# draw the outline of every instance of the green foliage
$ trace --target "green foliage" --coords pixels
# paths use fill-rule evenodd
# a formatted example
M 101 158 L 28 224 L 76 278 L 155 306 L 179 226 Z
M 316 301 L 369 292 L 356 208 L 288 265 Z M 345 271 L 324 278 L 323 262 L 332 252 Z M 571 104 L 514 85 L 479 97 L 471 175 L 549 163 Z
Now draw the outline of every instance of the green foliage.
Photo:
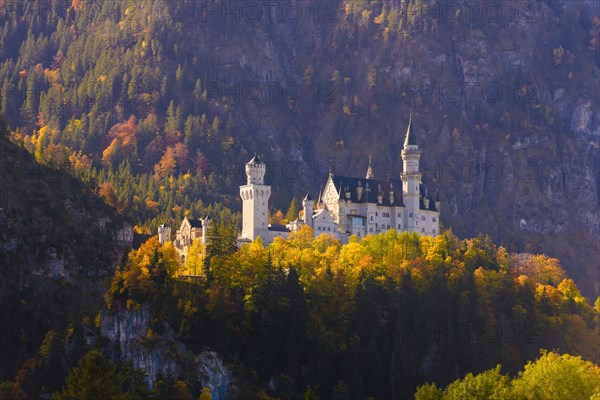
M 510 398 L 511 394 L 510 382 L 508 376 L 502 375 L 500 371 L 501 367 L 498 365 L 496 368 L 482 373 L 475 376 L 469 372 L 462 380 L 456 381 L 449 385 L 444 394 L 443 399 L 446 400 L 501 400 Z
M 182 274 L 187 275 L 201 276 L 204 275 L 204 259 L 203 248 L 204 246 L 201 240 L 194 240 L 189 248 L 185 263 L 179 272 Z
M 414 396 L 415 400 L 443 400 L 443 390 L 437 387 L 434 382 L 430 384 L 426 384 L 418 388 Z
M 598 322 L 591 306 L 581 299 L 572 281 L 562 281 L 556 286 L 537 283 L 516 269 L 509 253 L 484 238 L 461 241 L 449 232 L 435 238 L 393 231 L 356 240 L 344 246 L 326 234 L 313 239 L 310 227 L 293 233 L 287 241 L 279 238 L 266 248 L 257 240 L 236 250 L 233 232 L 229 225 L 213 222 L 210 275 L 193 281 L 165 280 L 160 284 L 151 272 L 145 280 L 137 271 L 143 266 L 149 271 L 163 270 L 170 247 L 159 245 L 154 239 L 130 254 L 129 259 L 116 274 L 108 300 L 113 308 L 150 301 L 154 321 L 166 321 L 190 348 L 200 349 L 207 346 L 237 361 L 246 369 L 255 373 L 259 386 L 274 377 L 275 390 L 264 395 L 282 398 L 301 398 L 301 388 L 311 387 L 305 394 L 322 398 L 409 397 L 427 380 L 446 385 L 455 377 L 441 367 L 448 368 L 457 374 L 492 369 L 479 375 L 470 374 L 442 390 L 434 386 L 421 387 L 417 393 L 418 399 L 504 399 L 512 389 L 508 375 L 501 375 L 499 364 L 509 373 L 515 374 L 523 366 L 522 361 L 535 357 L 540 347 L 557 348 L 594 359 L 595 355 L 586 350 L 598 347 Z M 558 267 L 552 259 L 548 265 Z
M 103 400 L 107 399 L 122 400 L 137 400 L 147 399 L 149 394 L 141 375 L 128 369 L 118 370 L 116 366 L 108 360 L 97 350 L 91 350 L 80 360 L 78 365 L 70 372 L 66 380 L 66 388 L 54 395 L 52 399 L 59 400 Z
M 215 268 L 214 266 L 222 262 L 228 256 L 234 253 L 237 249 L 237 232 L 233 224 L 220 221 L 213 221 L 210 225 L 207 235 L 207 239 L 205 261 L 207 267 L 211 270 Z
M 298 206 L 296 197 L 293 197 L 291 201 L 287 212 L 285 216 L 285 218 L 288 222 L 296 220 L 298 217 Z
M 519 399 L 535 400 L 539 399 L 554 400 L 569 398 L 575 400 L 591 399 L 592 395 L 600 393 L 600 367 L 588 361 L 584 361 L 580 357 L 552 352 L 542 351 L 540 358 L 533 362 L 528 362 L 524 369 L 513 382 L 515 396 Z
M 197 400 L 212 400 L 212 396 L 209 388 L 205 387 L 204 387 L 200 395 Z
M 194 399 L 186 382 L 169 377 L 165 379 L 161 379 L 157 382 L 153 391 L 153 395 L 151 398 L 154 400 L 194 400 Z
M 588 361 L 584 361 L 579 357 L 566 354 L 561 355 L 556 353 L 543 350 L 540 357 L 533 362 L 528 362 L 523 371 L 511 381 L 509 377 L 501 374 L 499 365 L 495 368 L 476 375 L 469 373 L 463 379 L 459 379 L 450 384 L 445 390 L 438 389 L 434 384 L 427 384 L 418 388 L 414 396 L 415 400 L 461 400 L 465 399 L 482 400 L 494 399 L 541 400 L 567 399 L 582 400 L 592 399 L 600 393 L 600 367 Z
M 14 400 L 15 398 L 14 393 L 15 387 L 14 389 L 15 384 L 11 381 L 7 381 L 0 384 L 0 400 Z
M 109 309 L 115 301 L 126 298 L 128 308 L 132 306 L 137 307 L 149 300 L 158 301 L 166 282 L 170 276 L 174 275 L 179 267 L 179 258 L 175 249 L 170 243 L 161 247 L 157 237 L 152 237 L 139 248 L 130 252 L 127 262 L 115 272 L 110 288 L 104 296 Z

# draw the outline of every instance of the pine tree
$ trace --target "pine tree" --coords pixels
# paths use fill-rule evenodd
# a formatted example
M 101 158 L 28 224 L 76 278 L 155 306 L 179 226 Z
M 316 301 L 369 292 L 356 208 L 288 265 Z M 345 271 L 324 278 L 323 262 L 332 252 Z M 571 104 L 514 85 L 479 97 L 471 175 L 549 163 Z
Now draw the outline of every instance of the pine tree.
M 78 364 L 70 373 L 66 380 L 66 388 L 54 396 L 55 400 L 95 400 L 116 399 L 123 394 L 121 387 L 123 379 L 117 372 L 115 365 L 110 362 L 97 350 L 91 350 L 80 360 Z
M 297 218 L 298 214 L 298 210 L 297 201 L 296 197 L 293 197 L 291 201 L 287 212 L 285 216 L 285 219 L 289 222 L 293 221 Z

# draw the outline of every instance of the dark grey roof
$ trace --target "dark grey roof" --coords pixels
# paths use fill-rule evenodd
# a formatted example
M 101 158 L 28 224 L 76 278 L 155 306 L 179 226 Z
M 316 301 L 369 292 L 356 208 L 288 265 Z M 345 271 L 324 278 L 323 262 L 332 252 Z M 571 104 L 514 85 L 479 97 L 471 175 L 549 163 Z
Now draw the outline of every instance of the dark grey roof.
M 404 146 L 411 145 L 418 145 L 416 140 L 416 136 L 414 132 L 414 130 L 412 126 L 412 115 L 411 117 L 408 126 Z
M 262 164 L 262 162 L 260 158 L 255 154 L 253 158 L 247 163 L 249 164 Z
M 285 225 L 277 224 L 269 224 L 268 226 L 268 230 L 271 231 L 286 232 L 290 232 L 289 227 L 288 229 Z
M 350 201 L 354 203 L 377 203 L 377 196 L 381 193 L 383 197 L 381 205 L 388 206 L 403 206 L 402 197 L 402 182 L 398 179 L 391 179 L 385 180 L 358 178 L 332 175 L 332 179 L 338 193 L 341 193 L 340 199 L 347 200 L 345 192 L 350 191 Z M 356 188 L 360 185 L 363 189 L 363 194 L 359 200 Z M 394 203 L 390 203 L 389 193 L 392 188 L 394 192 Z
M 340 199 L 347 200 L 345 192 L 350 191 L 350 201 L 354 203 L 373 203 L 378 204 L 377 199 L 378 194 L 382 193 L 382 203 L 378 203 L 383 206 L 404 206 L 402 195 L 402 181 L 399 179 L 390 179 L 384 180 L 349 177 L 333 175 L 332 178 L 337 191 L 341 194 Z M 427 192 L 424 185 L 420 183 L 420 209 L 426 210 L 436 211 L 434 198 L 431 194 Z M 360 185 L 363 189 L 363 195 L 359 201 L 356 188 Z M 389 193 L 392 188 L 394 192 L 394 203 L 390 203 Z M 429 200 L 429 207 L 426 209 L 423 200 L 426 195 Z
M 202 228 L 202 221 L 200 220 L 196 220 L 188 219 L 189 222 L 192 228 Z

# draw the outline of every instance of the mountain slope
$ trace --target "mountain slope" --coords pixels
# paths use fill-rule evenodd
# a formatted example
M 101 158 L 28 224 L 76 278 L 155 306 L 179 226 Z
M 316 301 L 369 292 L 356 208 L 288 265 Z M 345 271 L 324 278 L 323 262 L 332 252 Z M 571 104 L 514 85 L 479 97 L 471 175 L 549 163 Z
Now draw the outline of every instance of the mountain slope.
M 33 355 L 49 330 L 65 331 L 69 326 L 78 335 L 82 334 L 80 323 L 85 317 L 89 323 L 96 315 L 103 294 L 120 258 L 132 243 L 131 225 L 77 181 L 65 174 L 39 164 L 23 149 L 8 141 L 5 132 L 0 137 L 0 157 L 2 164 L 0 179 L 0 259 L 2 263 L 0 274 L 0 324 L 2 331 L 0 346 L 2 357 L 1 379 L 13 378 L 22 363 Z
M 256 151 L 269 161 L 274 210 L 286 207 L 293 194 L 319 190 L 330 168 L 351 175 L 365 174 L 368 154 L 372 152 L 377 176 L 400 174 L 400 147 L 411 109 L 420 147 L 427 185 L 442 192 L 442 223 L 464 237 L 484 232 L 513 251 L 539 252 L 558 257 L 589 298 L 599 294 L 600 175 L 599 56 L 600 12 L 596 1 L 500 2 L 487 7 L 469 7 L 468 3 L 431 0 L 369 2 L 352 0 L 317 3 L 282 2 L 269 13 L 259 1 L 254 9 L 236 1 L 61 1 L 3 3 L 0 12 L 15 19 L 2 32 L 0 79 L 3 111 L 31 150 L 51 144 L 88 155 L 96 167 L 107 171 L 125 160 L 144 183 L 150 174 L 174 175 L 191 171 L 194 184 L 162 185 L 165 191 L 146 198 L 147 188 L 124 190 L 117 196 L 131 216 L 152 229 L 162 222 L 176 223 L 186 212 L 205 212 L 193 200 L 217 201 L 239 211 L 238 184 L 243 181 L 243 163 Z M 49 134 L 39 135 L 45 125 Z

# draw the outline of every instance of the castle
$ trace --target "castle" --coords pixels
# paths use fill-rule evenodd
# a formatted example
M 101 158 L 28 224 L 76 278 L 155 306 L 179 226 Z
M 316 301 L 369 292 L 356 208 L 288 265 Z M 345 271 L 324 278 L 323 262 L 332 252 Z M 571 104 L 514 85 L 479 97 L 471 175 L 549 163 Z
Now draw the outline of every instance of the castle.
M 247 183 L 239 188 L 243 206 L 243 218 L 241 235 L 238 239 L 239 245 L 250 242 L 260 237 L 264 245 L 268 245 L 278 237 L 286 238 L 291 232 L 299 230 L 302 225 L 307 225 L 313 229 L 315 237 L 324 233 L 337 237 L 343 243 L 347 243 L 350 236 L 355 235 L 360 238 L 370 234 L 377 234 L 393 228 L 399 231 L 417 232 L 422 235 L 435 236 L 439 234 L 439 223 L 440 207 L 439 192 L 433 197 L 421 182 L 422 175 L 419 169 L 420 151 L 410 119 L 401 156 L 403 161 L 403 171 L 398 179 L 376 179 L 370 159 L 365 178 L 341 176 L 330 173 L 323 189 L 315 203 L 308 193 L 302 202 L 303 210 L 299 218 L 286 225 L 268 224 L 269 209 L 268 204 L 271 193 L 271 187 L 265 183 L 266 166 L 258 156 L 254 156 L 245 166 Z M 189 220 L 185 218 L 176 234 L 175 246 L 184 258 L 193 240 L 199 239 L 206 244 L 206 234 L 209 224 L 208 218 L 200 220 Z M 170 239 L 170 229 L 164 225 L 159 228 L 159 240 L 163 243 Z

